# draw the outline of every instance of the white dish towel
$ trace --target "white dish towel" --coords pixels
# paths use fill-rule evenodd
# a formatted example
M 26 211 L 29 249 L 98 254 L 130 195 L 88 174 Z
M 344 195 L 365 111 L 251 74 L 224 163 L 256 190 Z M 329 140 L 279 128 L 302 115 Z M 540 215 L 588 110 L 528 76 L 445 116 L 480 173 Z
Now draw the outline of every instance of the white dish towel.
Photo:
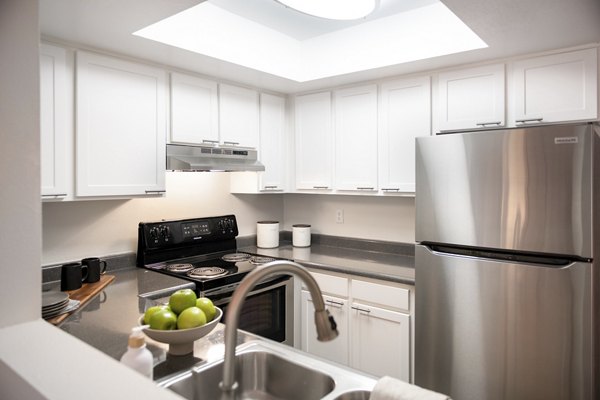
M 410 384 L 388 376 L 385 376 L 378 380 L 369 398 L 371 400 L 451 400 L 449 397 L 443 394 L 428 390 L 415 385 Z

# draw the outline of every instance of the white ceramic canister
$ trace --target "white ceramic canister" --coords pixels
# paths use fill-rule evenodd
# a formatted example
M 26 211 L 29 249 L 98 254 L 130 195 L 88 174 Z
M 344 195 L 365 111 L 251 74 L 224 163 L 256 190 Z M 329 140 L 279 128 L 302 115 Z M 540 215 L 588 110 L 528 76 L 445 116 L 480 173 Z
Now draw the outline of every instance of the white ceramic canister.
M 257 224 L 257 247 L 262 248 L 275 248 L 279 246 L 279 221 L 258 221 Z
M 292 243 L 294 247 L 309 247 L 311 244 L 311 225 L 305 224 L 296 224 L 292 226 Z

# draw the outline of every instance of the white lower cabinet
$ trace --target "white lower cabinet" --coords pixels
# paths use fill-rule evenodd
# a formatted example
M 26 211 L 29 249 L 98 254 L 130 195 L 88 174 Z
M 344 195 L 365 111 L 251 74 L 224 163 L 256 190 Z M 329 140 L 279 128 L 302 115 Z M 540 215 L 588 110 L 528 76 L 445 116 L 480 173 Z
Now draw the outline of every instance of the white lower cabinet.
M 301 349 L 312 354 L 347 366 L 349 362 L 349 351 L 348 332 L 349 313 L 348 300 L 343 298 L 324 295 L 323 297 L 328 311 L 335 320 L 338 327 L 339 335 L 334 341 L 324 342 L 317 341 L 317 332 L 314 320 L 314 305 L 309 292 L 302 289 L 301 324 L 302 322 L 301 341 Z
M 414 294 L 410 286 L 389 282 L 355 277 L 343 274 L 331 275 L 318 272 L 311 272 L 321 288 L 326 306 L 338 325 L 339 337 L 330 342 L 319 342 L 316 338 L 313 302 L 309 292 L 303 289 L 301 296 L 301 349 L 317 356 L 346 365 L 376 376 L 388 375 L 409 382 L 411 381 L 412 349 L 411 321 L 414 308 L 411 300 Z
M 403 313 L 360 303 L 353 302 L 351 308 L 350 358 L 352 367 L 369 373 L 378 376 L 388 375 L 406 381 L 410 381 L 410 316 Z

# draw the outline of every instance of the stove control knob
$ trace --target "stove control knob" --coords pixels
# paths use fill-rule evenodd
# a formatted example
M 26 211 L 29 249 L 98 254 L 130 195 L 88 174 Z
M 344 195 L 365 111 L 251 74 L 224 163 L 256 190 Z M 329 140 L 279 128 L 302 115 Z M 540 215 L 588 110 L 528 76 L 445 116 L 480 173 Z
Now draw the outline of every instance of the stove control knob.
M 150 236 L 151 238 L 156 240 L 158 238 L 158 234 L 159 234 L 158 228 L 154 227 L 152 227 L 149 231 Z
M 160 230 L 161 236 L 166 239 L 168 239 L 169 238 L 171 234 L 170 229 L 168 226 L 162 226 Z

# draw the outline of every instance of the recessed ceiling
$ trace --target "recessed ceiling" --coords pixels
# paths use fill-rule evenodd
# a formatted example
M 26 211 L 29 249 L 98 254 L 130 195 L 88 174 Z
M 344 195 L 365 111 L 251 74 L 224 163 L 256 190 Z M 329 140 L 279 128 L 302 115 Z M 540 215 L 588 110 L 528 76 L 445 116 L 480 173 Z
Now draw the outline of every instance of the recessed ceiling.
M 190 71 L 230 82 L 244 84 L 284 93 L 302 92 L 382 78 L 457 66 L 463 64 L 497 59 L 591 43 L 600 41 L 600 0 L 442 0 L 447 7 L 490 47 L 357 71 L 301 83 L 252 68 L 155 42 L 131 34 L 145 27 L 203 2 L 202 0 L 40 0 L 40 29 L 44 39 L 64 44 L 72 44 L 79 48 L 89 48 L 149 61 L 181 71 Z M 316 20 L 299 22 L 296 26 L 263 11 L 258 4 L 272 8 L 277 6 L 273 0 L 211 0 L 220 8 L 296 40 L 309 40 L 333 34 L 341 30 L 366 24 L 376 19 L 384 19 L 403 10 L 395 8 L 414 9 L 419 0 L 400 0 L 382 1 L 381 15 L 375 14 L 362 21 L 336 21 L 332 25 Z M 389 44 L 381 41 L 380 46 L 385 47 Z
M 362 71 L 486 47 L 485 43 L 476 35 L 445 6 L 437 0 L 412 0 L 412 7 L 395 13 L 386 4 L 398 3 L 398 0 L 382 0 L 382 11 L 354 23 L 326 25 L 320 18 L 308 16 L 272 0 L 256 1 L 256 8 L 262 11 L 261 22 L 239 15 L 243 10 L 233 13 L 218 6 L 213 0 L 209 0 L 135 32 L 138 36 L 299 82 L 303 82 Z M 301 41 L 289 34 L 299 30 L 287 28 L 300 26 L 307 20 L 319 20 L 314 25 L 307 24 Z M 231 7 L 231 2 L 224 1 Z

